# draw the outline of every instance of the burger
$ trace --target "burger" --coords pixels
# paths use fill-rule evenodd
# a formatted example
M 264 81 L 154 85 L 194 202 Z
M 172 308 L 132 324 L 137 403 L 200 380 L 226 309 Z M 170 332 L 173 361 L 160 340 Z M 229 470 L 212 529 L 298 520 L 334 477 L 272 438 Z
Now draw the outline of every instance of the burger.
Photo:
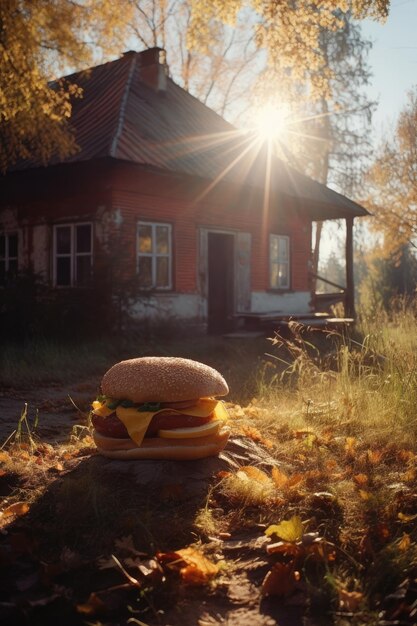
M 215 398 L 227 394 L 229 390 L 226 381 L 218 371 L 202 363 L 189 359 L 174 357 L 141 357 L 122 361 L 114 365 L 105 373 L 101 383 L 102 394 L 92 404 L 91 418 L 94 440 L 99 452 L 106 457 L 120 459 L 160 459 L 183 460 L 199 459 L 216 455 L 225 447 L 229 436 L 229 431 L 226 425 L 228 415 L 223 403 Z

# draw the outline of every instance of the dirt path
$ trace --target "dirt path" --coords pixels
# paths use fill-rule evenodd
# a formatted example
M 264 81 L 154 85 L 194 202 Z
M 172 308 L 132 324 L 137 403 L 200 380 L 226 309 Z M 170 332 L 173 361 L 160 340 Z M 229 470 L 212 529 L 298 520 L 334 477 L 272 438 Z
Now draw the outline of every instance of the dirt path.
M 26 407 L 28 422 L 32 430 L 34 426 L 36 417 L 38 422 L 37 433 L 42 439 L 51 443 L 67 441 L 74 426 L 78 424 L 84 425 L 91 401 L 95 398 L 98 388 L 98 380 L 92 379 L 66 387 L 51 385 L 43 387 L 24 389 L 12 389 L 0 390 L 0 442 L 3 443 L 11 434 L 16 429 L 19 419 Z

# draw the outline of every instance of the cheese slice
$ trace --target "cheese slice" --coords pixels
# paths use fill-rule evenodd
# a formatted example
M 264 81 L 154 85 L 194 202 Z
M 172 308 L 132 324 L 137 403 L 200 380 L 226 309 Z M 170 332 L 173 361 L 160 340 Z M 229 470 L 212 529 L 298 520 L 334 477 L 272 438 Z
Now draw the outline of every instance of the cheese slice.
M 167 412 L 193 416 L 198 417 L 208 417 L 214 412 L 213 419 L 225 420 L 228 416 L 226 411 L 221 402 L 208 398 L 202 398 L 194 406 L 186 409 L 177 410 L 167 407 L 154 412 L 148 412 L 140 411 L 136 408 L 125 408 L 118 406 L 116 410 L 116 414 L 126 428 L 131 439 L 139 446 L 140 446 L 152 419 L 156 415 L 160 413 Z
M 210 435 L 217 434 L 221 424 L 219 421 L 211 421 L 199 426 L 170 429 L 160 429 L 158 432 L 158 436 L 162 438 L 173 439 L 180 439 L 182 438 L 187 439 L 191 438 L 191 439 L 204 437 Z
M 113 413 L 115 409 L 112 409 L 108 408 L 106 404 L 96 400 L 92 402 L 93 413 L 102 417 L 107 417 Z

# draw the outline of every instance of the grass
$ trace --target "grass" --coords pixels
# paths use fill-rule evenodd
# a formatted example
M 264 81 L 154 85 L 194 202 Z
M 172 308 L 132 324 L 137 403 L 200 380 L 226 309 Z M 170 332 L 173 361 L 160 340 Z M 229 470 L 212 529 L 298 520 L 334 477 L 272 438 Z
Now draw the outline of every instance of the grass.
M 88 569 L 98 588 L 113 595 L 111 575 L 120 582 L 121 568 L 97 569 L 98 559 L 115 554 L 122 566 L 141 580 L 147 591 L 138 597 L 131 586 L 124 608 L 131 605 L 139 622 L 163 625 L 160 610 L 169 611 L 176 599 L 189 597 L 183 568 L 174 580 L 163 559 L 157 567 L 145 559 L 193 544 L 196 550 L 222 558 L 218 585 L 206 587 L 204 601 L 224 606 L 224 589 L 246 560 L 254 572 L 256 560 L 250 541 L 263 539 L 276 547 L 262 553 L 268 564 L 261 577 L 253 581 L 260 593 L 283 605 L 301 594 L 305 613 L 327 616 L 335 625 L 412 623 L 417 591 L 417 495 L 415 484 L 417 473 L 417 326 L 413 310 L 405 309 L 376 320 L 362 320 L 361 332 L 347 338 L 308 335 L 297 325 L 290 336 L 243 344 L 202 337 L 199 342 L 169 341 L 144 344 L 135 354 L 175 354 L 206 361 L 224 373 L 231 388 L 229 410 L 232 433 L 260 450 L 258 461 L 215 475 L 208 489 L 196 498 L 186 494 L 174 475 L 165 489 L 157 491 L 136 485 L 123 472 L 107 476 L 95 461 L 91 439 L 82 432 L 65 446 L 47 446 L 27 430 L 23 413 L 16 435 L 0 453 L 0 482 L 5 498 L 1 522 L 5 531 L 36 534 L 37 549 L 31 548 L 30 558 L 60 569 L 50 585 L 67 584 L 74 597 L 66 602 L 66 611 L 80 600 L 92 621 L 102 618 L 99 608 L 85 598 L 86 593 L 74 579 Z M 95 373 L 116 356 L 133 357 L 132 350 L 87 346 L 66 353 L 45 343 L 37 357 L 45 366 L 36 373 L 34 381 L 49 380 L 48 365 L 76 375 L 76 361 L 85 356 L 81 374 Z M 30 348 L 22 364 L 10 348 L 3 373 L 15 380 L 31 381 L 25 362 L 30 360 Z M 227 552 L 227 537 L 244 537 L 243 547 L 237 558 Z M 7 513 L 9 507 L 22 501 L 30 507 L 28 515 Z M 264 532 L 272 525 L 278 534 L 266 540 Z M 112 625 L 112 610 L 103 609 L 105 622 Z M 72 554 L 73 567 L 66 562 Z
M 265 348 L 264 338 L 241 343 L 231 340 L 224 341 L 221 337 L 202 335 L 191 339 L 183 336 L 163 340 L 152 338 L 145 340 L 141 336 L 134 335 L 124 338 L 124 342 L 108 340 L 66 344 L 55 340 L 40 339 L 30 341 L 23 345 L 5 344 L 0 353 L 0 389 L 31 388 L 41 385 L 64 386 L 94 377 L 99 382 L 105 371 L 112 365 L 119 360 L 149 355 L 178 356 L 202 361 L 222 372 L 228 382 L 231 391 L 229 397 L 231 401 L 247 403 L 257 392 L 260 379 L 264 376 L 265 362 L 264 354 Z

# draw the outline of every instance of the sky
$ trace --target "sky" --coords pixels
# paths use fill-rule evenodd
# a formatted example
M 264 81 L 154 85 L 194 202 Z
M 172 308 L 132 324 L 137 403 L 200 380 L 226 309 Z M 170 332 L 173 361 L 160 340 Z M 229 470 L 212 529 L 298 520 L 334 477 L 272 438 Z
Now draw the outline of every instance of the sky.
M 407 91 L 412 87 L 417 85 L 417 0 L 392 0 L 388 20 L 383 24 L 367 20 L 362 23 L 362 31 L 364 36 L 374 43 L 369 55 L 369 63 L 373 73 L 368 92 L 372 98 L 379 101 L 378 107 L 374 114 L 373 125 L 377 136 L 394 127 L 398 114 L 405 105 Z

